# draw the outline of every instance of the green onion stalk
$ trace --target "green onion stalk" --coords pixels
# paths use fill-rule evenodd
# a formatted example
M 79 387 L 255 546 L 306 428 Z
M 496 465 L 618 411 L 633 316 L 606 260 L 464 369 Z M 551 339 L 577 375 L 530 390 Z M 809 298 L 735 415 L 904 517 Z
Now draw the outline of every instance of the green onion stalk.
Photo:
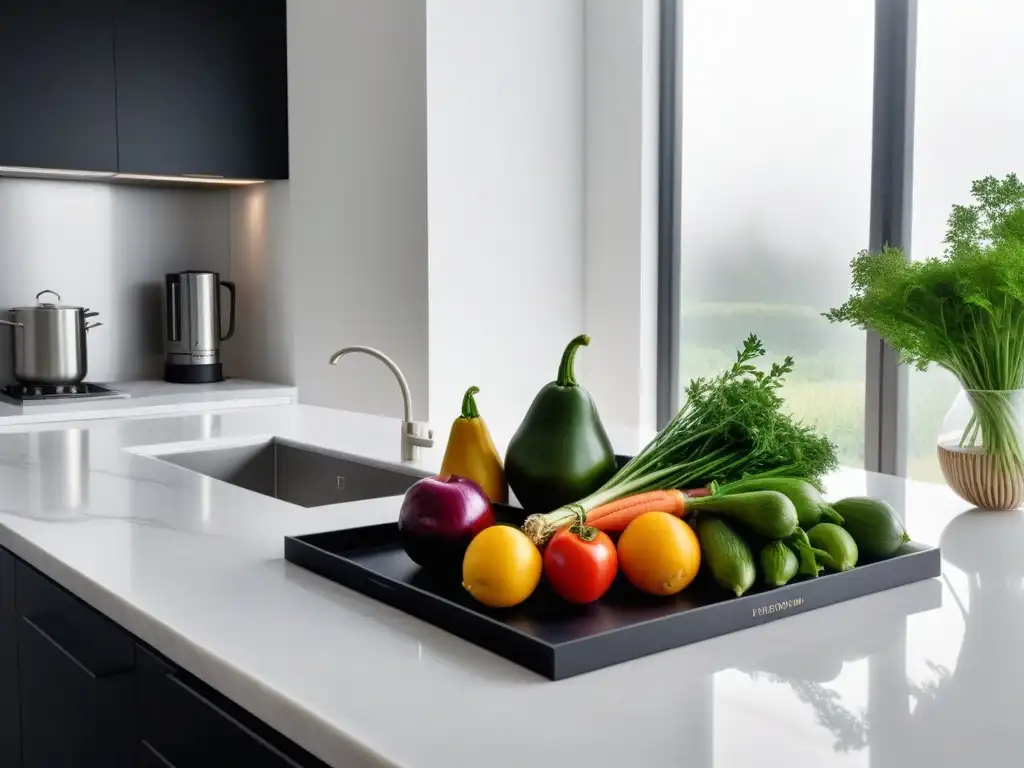
M 656 490 L 693 488 L 715 482 L 723 483 L 749 476 L 781 476 L 806 478 L 818 485 L 822 476 L 837 465 L 834 443 L 793 419 L 786 409 L 779 391 L 794 362 L 789 356 L 781 363 L 773 363 L 768 371 L 759 370 L 753 362 L 766 353 L 756 335 L 746 338 L 734 364 L 714 379 L 696 378 L 687 385 L 685 404 L 666 427 L 599 489 L 582 499 L 545 514 L 530 515 L 523 524 L 523 531 L 540 547 L 559 529 L 573 524 L 598 506 L 635 494 Z

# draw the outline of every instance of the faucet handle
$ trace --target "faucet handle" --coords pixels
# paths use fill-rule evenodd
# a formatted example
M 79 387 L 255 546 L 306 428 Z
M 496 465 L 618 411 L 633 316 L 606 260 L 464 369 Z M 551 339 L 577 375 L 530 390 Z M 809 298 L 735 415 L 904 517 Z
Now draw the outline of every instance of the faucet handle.
M 404 421 L 402 425 L 402 461 L 415 461 L 419 456 L 419 449 L 433 447 L 433 431 L 427 422 L 414 422 Z

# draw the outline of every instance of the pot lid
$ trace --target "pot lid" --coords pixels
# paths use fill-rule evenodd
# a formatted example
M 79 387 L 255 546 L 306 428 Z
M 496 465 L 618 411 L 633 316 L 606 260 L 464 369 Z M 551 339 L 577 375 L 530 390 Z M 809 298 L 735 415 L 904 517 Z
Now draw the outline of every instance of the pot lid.
M 16 307 L 11 311 L 44 310 L 85 310 L 82 306 L 62 305 L 51 302 L 42 301 L 40 298 L 46 294 L 52 294 L 58 302 L 62 299 L 59 294 L 51 290 L 44 290 L 37 294 L 36 297 L 38 304 L 30 307 Z

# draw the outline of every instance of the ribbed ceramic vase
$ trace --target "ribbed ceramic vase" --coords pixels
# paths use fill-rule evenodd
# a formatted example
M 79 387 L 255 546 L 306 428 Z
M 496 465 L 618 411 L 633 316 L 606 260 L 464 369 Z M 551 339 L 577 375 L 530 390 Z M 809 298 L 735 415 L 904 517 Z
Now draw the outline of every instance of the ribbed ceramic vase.
M 947 414 L 937 444 L 938 458 L 946 482 L 961 498 L 979 508 L 990 510 L 1010 510 L 1020 508 L 1024 500 L 1024 390 L 965 390 L 960 393 Z

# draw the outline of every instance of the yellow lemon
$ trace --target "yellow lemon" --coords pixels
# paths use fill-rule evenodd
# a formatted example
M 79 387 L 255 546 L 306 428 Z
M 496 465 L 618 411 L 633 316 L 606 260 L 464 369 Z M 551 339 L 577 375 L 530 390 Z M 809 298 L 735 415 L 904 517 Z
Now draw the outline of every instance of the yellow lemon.
M 542 557 L 533 542 L 517 528 L 504 525 L 494 525 L 483 530 L 471 541 L 463 559 L 463 587 L 477 600 L 485 605 L 495 608 L 509 607 L 521 603 L 531 595 L 539 583 L 542 572 Z
M 657 595 L 672 595 L 687 587 L 693 580 L 700 566 L 701 556 L 699 543 L 695 533 L 686 523 L 674 516 L 664 512 L 649 512 L 638 517 L 627 526 L 621 535 L 618 544 L 618 553 L 620 569 L 629 581 L 640 590 Z

